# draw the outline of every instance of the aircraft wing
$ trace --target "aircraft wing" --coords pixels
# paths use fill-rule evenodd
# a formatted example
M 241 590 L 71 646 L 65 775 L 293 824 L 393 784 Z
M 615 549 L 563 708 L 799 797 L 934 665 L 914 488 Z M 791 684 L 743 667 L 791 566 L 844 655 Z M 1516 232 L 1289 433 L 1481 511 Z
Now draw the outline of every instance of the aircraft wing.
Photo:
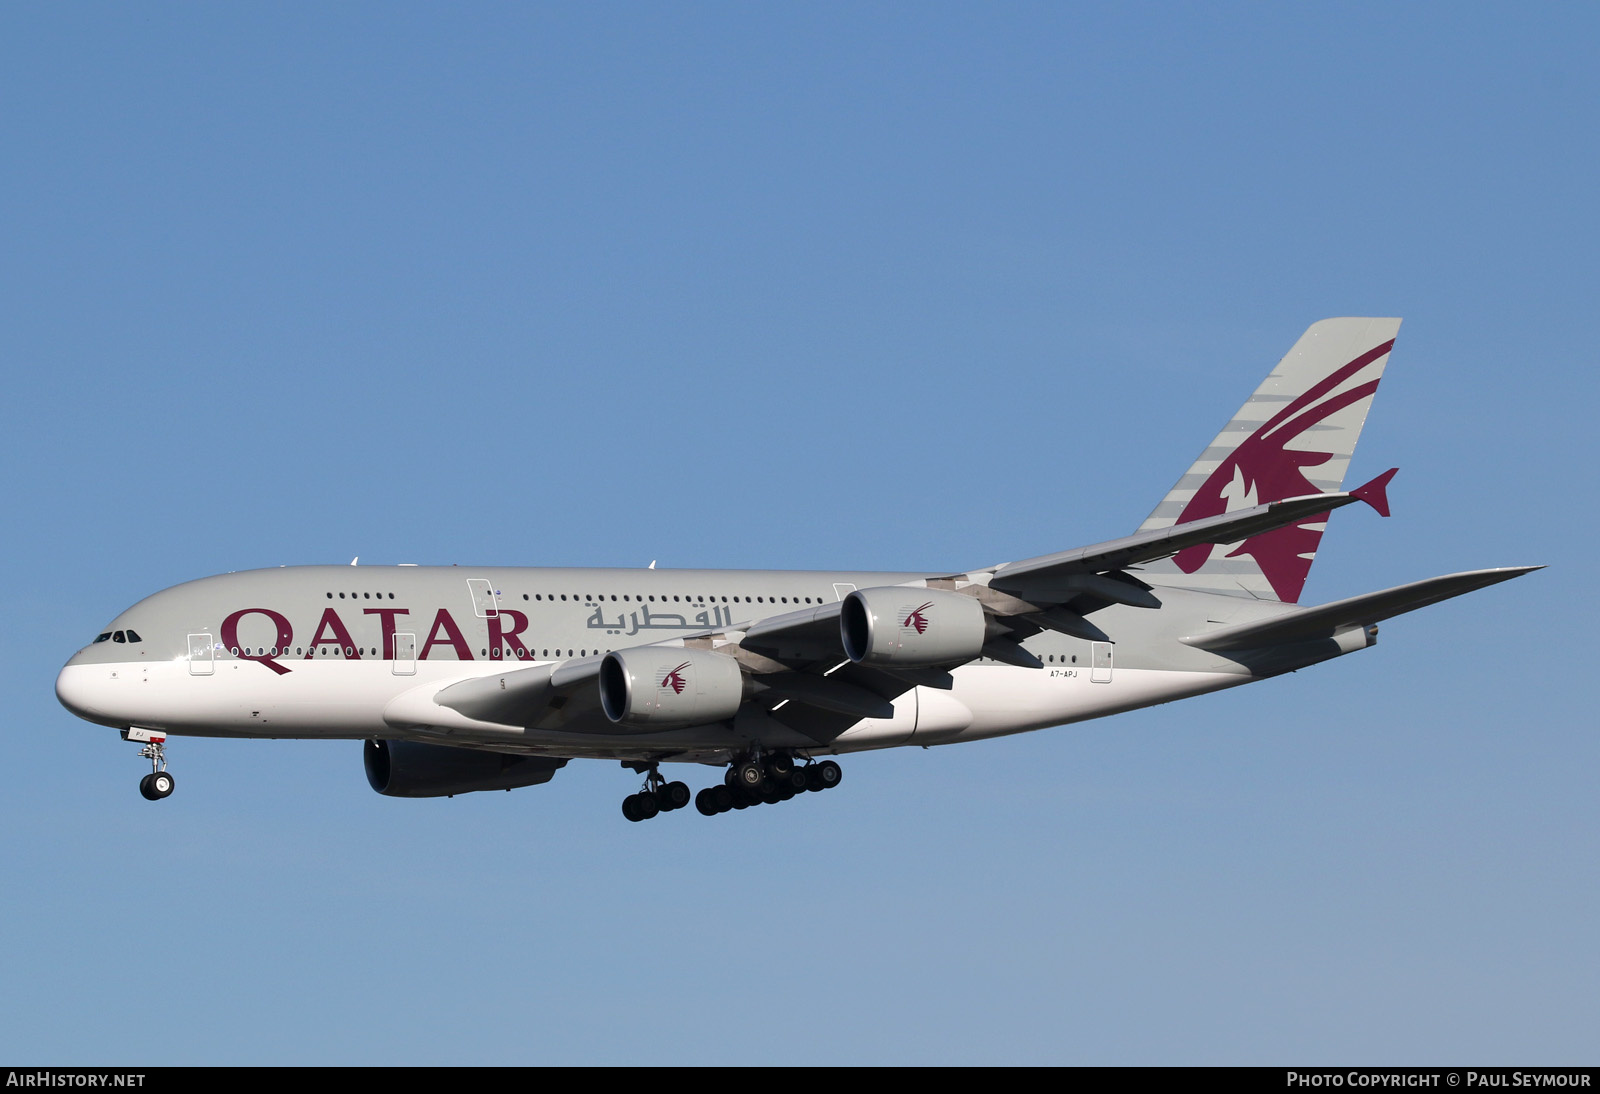
M 1232 543 L 1322 514 L 1360 500 L 1373 500 L 1363 495 L 1364 487 L 1356 491 L 1299 496 L 1084 547 L 992 567 L 987 586 L 1027 600 L 1046 603 L 1066 601 L 1098 585 L 1090 578 L 1170 556 L 1195 545 Z M 1136 598 L 1139 606 L 1157 606 L 1153 598 Z
M 982 606 L 988 629 L 980 656 L 1024 667 L 1040 667 L 1040 662 L 1019 641 L 1046 628 L 1100 641 L 1107 636 L 1083 616 L 1111 603 L 1158 608 L 1159 599 L 1125 569 L 1204 543 L 1232 543 L 1366 499 L 1383 512 L 1382 486 L 1388 475 L 1356 491 L 1295 497 L 1093 545 L 949 577 L 934 577 L 913 584 L 974 597 Z M 954 664 L 912 668 L 868 666 L 846 656 L 841 634 L 841 601 L 784 613 L 740 626 L 700 632 L 645 645 L 707 650 L 734 658 L 746 681 L 746 704 L 823 743 L 863 718 L 892 718 L 895 699 L 917 685 L 950 689 Z M 617 731 L 607 720 L 579 717 L 599 713 L 598 681 L 603 655 L 597 654 L 553 664 L 526 667 L 449 684 L 431 695 L 431 703 L 474 721 L 546 729 Z M 396 714 L 415 721 L 419 714 L 409 704 Z

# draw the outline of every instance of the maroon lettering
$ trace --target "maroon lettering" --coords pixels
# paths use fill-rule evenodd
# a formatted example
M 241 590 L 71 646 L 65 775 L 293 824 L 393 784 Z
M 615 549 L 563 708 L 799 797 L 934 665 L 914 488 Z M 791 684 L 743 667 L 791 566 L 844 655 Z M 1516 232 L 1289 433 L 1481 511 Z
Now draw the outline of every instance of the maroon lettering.
M 276 628 L 273 650 L 281 649 L 285 655 L 293 641 L 291 624 L 284 616 L 273 610 L 261 608 L 250 608 L 236 611 L 225 618 L 220 627 L 220 635 L 224 646 L 242 659 L 261 663 L 279 675 L 286 674 L 292 670 L 277 662 L 272 655 L 250 654 L 248 647 L 240 647 L 237 628 L 242 618 L 251 614 L 261 614 L 272 620 Z
M 419 658 L 425 661 L 434 645 L 449 645 L 453 647 L 459 660 L 473 660 L 470 648 L 460 629 L 447 609 L 441 608 L 437 613 L 431 630 L 420 653 Z
M 501 607 L 496 614 L 491 614 L 488 618 L 489 644 L 492 655 L 498 655 L 503 646 L 509 646 L 513 656 L 526 658 L 529 652 L 519 638 L 529 623 L 528 617 L 522 612 Z M 509 619 L 515 622 L 515 626 L 509 629 L 504 629 L 504 622 Z
M 314 658 L 318 645 L 331 644 L 345 649 L 351 660 L 359 659 L 359 651 L 345 626 L 334 608 L 329 607 L 325 609 L 314 636 L 307 649 L 306 660 Z
M 396 617 L 400 615 L 408 615 L 410 610 L 399 608 L 386 608 L 365 609 L 363 614 L 380 616 L 382 629 L 382 656 L 384 660 L 394 660 L 394 640 L 397 629 Z

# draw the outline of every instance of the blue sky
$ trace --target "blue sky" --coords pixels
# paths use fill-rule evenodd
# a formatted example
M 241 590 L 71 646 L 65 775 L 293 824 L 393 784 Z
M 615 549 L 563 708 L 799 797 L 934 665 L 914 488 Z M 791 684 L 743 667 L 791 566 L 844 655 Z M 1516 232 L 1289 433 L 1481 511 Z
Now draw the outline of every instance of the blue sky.
M 13 700 L 1 846 L 0 1057 L 21 1063 L 291 1063 L 1592 1063 L 1600 1004 L 1600 832 L 1593 714 L 1597 231 L 1598 19 L 1590 5 L 473 5 L 120 5 L 10 6 L 0 13 L 0 447 L 7 526 L 3 684 Z M 175 741 L 178 793 L 157 807 L 138 797 L 135 749 L 55 704 L 54 673 L 106 620 L 143 595 L 194 576 L 259 566 L 333 562 L 956 569 L 1090 543 L 1132 530 L 1308 323 L 1331 314 L 1406 317 L 1350 481 L 1399 465 L 1392 519 L 1340 512 L 1305 591 L 1312 602 L 1476 566 L 1547 563 L 1550 570 L 1385 625 L 1378 649 L 1252 688 L 1006 741 L 851 757 L 840 790 L 767 810 L 626 824 L 617 805 L 634 780 L 612 765 L 579 762 L 542 788 L 421 803 L 380 798 L 364 784 L 357 743 Z

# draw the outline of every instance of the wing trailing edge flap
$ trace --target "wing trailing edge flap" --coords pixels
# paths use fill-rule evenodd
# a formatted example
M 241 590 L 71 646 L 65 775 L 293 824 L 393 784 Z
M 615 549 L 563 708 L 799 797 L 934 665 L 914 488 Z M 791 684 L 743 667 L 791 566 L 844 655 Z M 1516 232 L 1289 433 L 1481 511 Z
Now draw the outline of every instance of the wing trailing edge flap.
M 1541 569 L 1542 565 L 1485 569 L 1440 576 L 1312 607 L 1298 609 L 1264 619 L 1231 626 L 1181 639 L 1188 645 L 1211 651 L 1253 649 L 1328 637 L 1347 630 L 1368 625 Z

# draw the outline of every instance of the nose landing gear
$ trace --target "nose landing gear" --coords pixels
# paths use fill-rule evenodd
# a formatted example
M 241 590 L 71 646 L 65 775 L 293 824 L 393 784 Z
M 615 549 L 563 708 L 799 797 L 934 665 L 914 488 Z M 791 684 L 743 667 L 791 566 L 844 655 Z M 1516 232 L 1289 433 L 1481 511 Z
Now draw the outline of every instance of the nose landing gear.
M 167 772 L 164 745 L 167 735 L 159 731 L 131 727 L 121 732 L 124 739 L 145 743 L 138 756 L 151 760 L 152 772 L 141 779 L 139 786 L 141 795 L 151 801 L 163 800 L 173 792 L 175 782 L 171 774 Z

